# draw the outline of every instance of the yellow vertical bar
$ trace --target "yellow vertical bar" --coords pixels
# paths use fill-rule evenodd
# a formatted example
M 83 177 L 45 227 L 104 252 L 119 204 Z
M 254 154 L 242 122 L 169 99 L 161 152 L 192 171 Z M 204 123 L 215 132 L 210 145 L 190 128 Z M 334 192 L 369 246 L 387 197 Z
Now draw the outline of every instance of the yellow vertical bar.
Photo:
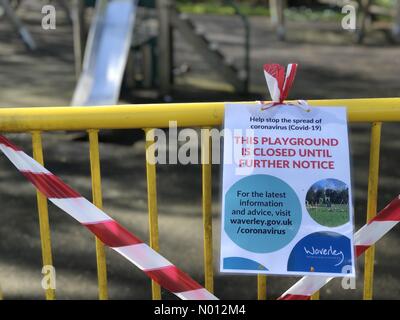
M 320 298 L 320 291 L 316 291 L 315 293 L 311 295 L 311 300 L 319 300 Z M 315 271 L 314 267 L 310 267 L 310 271 L 313 272 Z
M 320 298 L 320 292 L 319 291 L 315 292 L 311 297 L 311 300 L 319 300 Z
M 48 212 L 47 200 L 45 196 L 39 191 L 37 191 L 37 199 L 39 220 L 40 236 L 41 240 L 42 260 L 43 266 L 53 266 L 51 247 L 50 230 Z M 43 155 L 42 141 L 40 132 L 36 131 L 32 133 L 33 157 L 37 162 L 43 165 L 44 164 Z M 55 289 L 49 288 L 45 290 L 45 295 L 47 300 L 55 300 Z
M 156 171 L 155 158 L 154 147 L 151 146 L 154 144 L 154 133 L 153 129 L 145 129 L 146 139 L 146 164 L 147 186 L 148 204 L 149 226 L 150 245 L 154 250 L 159 251 L 159 241 L 158 218 L 157 199 L 156 176 Z M 153 300 L 161 300 L 161 291 L 160 287 L 156 282 L 152 281 L 152 296 Z
M 380 148 L 381 132 L 382 122 L 376 122 L 372 124 L 371 132 L 370 155 L 368 186 L 367 218 L 367 222 L 376 216 L 377 208 L 378 181 L 379 179 L 379 166 Z M 373 295 L 374 260 L 375 256 L 375 246 L 371 246 L 365 253 L 364 287 L 364 292 L 363 296 L 365 300 L 371 300 Z
M 99 146 L 98 139 L 98 130 L 88 130 L 89 139 L 90 159 L 91 174 L 92 190 L 92 196 L 94 205 L 101 209 L 103 205 L 102 202 L 101 174 L 100 167 Z M 96 250 L 97 271 L 98 277 L 98 294 L 100 300 L 108 300 L 107 271 L 105 249 L 104 244 L 95 236 Z
M 258 276 L 257 274 L 257 284 L 258 300 L 266 300 L 267 298 L 267 277 L 264 275 L 259 274 Z
M 0 288 L 0 300 L 3 300 L 3 293 L 1 287 Z
M 209 291 L 213 293 L 214 289 L 213 268 L 213 257 L 212 234 L 212 180 L 211 145 L 210 132 L 209 128 L 201 129 L 201 140 L 202 144 L 201 148 L 202 166 L 202 202 L 203 224 L 203 241 L 204 266 L 205 288 Z

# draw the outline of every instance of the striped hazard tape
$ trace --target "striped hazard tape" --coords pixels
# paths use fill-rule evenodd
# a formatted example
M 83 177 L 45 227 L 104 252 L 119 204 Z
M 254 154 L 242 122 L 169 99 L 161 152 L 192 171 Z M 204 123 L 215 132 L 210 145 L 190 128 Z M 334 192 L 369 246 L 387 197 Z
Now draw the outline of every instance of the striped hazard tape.
M 83 197 L 78 193 L 13 144 L 5 137 L 0 135 L 0 149 L 6 156 L 24 176 L 54 204 L 74 218 L 88 229 L 94 234 L 106 245 L 116 251 L 138 267 L 153 280 L 166 289 L 182 299 L 189 300 L 213 300 L 218 299 L 190 277 L 119 224 L 105 213 Z
M 378 241 L 400 221 L 400 195 L 393 200 L 368 223 L 357 232 L 354 237 L 355 245 L 355 252 L 357 257 L 363 254 L 367 249 Z M 312 294 L 313 294 L 334 278 L 322 276 L 305 276 L 284 293 L 279 299 L 282 300 L 306 300 L 310 299 Z
M 0 149 L 22 174 L 53 203 L 78 221 L 98 237 L 103 243 L 119 253 L 138 267 L 161 286 L 181 298 L 187 300 L 213 300 L 218 299 L 190 277 L 159 254 L 78 193 L 13 144 L 5 137 L 0 135 Z M 374 244 L 395 226 L 400 220 L 400 194 L 374 218 L 355 234 L 356 256 L 362 255 L 370 246 Z M 320 289 L 333 278 L 322 276 L 305 276 L 282 295 L 279 300 L 305 300 L 310 299 L 311 295 Z
M 276 103 L 282 104 L 286 99 L 293 84 L 297 72 L 298 64 L 292 63 L 288 65 L 285 75 L 285 68 L 278 64 L 264 64 L 264 74 L 267 84 L 267 86 L 271 96 L 273 104 Z

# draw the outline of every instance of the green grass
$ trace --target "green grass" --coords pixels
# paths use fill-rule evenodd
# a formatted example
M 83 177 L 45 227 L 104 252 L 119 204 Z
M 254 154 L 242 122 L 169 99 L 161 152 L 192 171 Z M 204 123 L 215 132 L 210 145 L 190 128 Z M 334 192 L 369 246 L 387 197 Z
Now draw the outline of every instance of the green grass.
M 386 7 L 393 7 L 393 6 L 395 2 L 395 0 L 375 0 L 375 4 L 380 5 Z
M 348 205 L 343 205 L 333 204 L 330 209 L 324 206 L 316 207 L 306 207 L 311 217 L 318 223 L 325 226 L 330 227 L 334 227 L 342 225 L 349 221 L 349 212 Z
M 306 8 L 289 8 L 285 10 L 285 17 L 291 21 L 339 21 L 343 16 L 339 10 L 332 9 L 318 10 Z M 197 3 L 193 4 L 189 3 L 184 3 L 178 4 L 178 9 L 182 12 L 190 14 L 204 14 L 227 15 L 234 15 L 235 11 L 231 6 L 223 5 L 211 2 L 213 3 Z M 267 6 L 252 6 L 248 4 L 239 4 L 238 6 L 241 14 L 248 16 L 263 16 L 270 17 L 270 11 Z
M 316 22 L 340 22 L 344 15 L 341 12 L 341 7 L 308 7 L 302 6 L 300 7 L 290 7 L 285 10 L 285 16 L 288 21 L 307 22 L 313 21 Z M 217 0 L 206 0 L 194 3 L 187 0 L 177 0 L 177 6 L 181 12 L 191 14 L 199 14 L 230 15 L 235 15 L 235 9 L 227 3 L 229 1 Z M 249 16 L 261 16 L 270 17 L 270 11 L 267 2 L 263 5 L 253 5 L 250 3 L 236 1 L 236 5 L 242 15 Z M 394 0 L 377 0 L 373 4 L 378 4 L 388 8 L 393 8 Z M 390 17 L 381 16 L 379 19 L 385 21 L 391 21 Z
M 228 15 L 234 15 L 235 11 L 233 7 L 215 2 L 206 2 L 204 3 L 178 3 L 178 7 L 181 12 L 193 14 L 205 14 Z M 238 4 L 241 13 L 245 15 L 258 16 L 269 16 L 269 10 L 268 6 L 252 6 L 248 4 Z

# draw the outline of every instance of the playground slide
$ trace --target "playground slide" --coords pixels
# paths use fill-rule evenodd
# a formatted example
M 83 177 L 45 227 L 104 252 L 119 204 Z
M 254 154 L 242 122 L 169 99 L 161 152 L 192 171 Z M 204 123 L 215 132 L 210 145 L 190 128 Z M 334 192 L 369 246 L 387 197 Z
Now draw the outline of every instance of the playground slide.
M 116 104 L 118 100 L 123 76 L 131 43 L 134 24 L 137 8 L 137 0 L 97 0 L 95 11 L 89 32 L 83 63 L 82 72 L 78 81 L 71 104 L 74 106 L 95 105 L 107 105 Z

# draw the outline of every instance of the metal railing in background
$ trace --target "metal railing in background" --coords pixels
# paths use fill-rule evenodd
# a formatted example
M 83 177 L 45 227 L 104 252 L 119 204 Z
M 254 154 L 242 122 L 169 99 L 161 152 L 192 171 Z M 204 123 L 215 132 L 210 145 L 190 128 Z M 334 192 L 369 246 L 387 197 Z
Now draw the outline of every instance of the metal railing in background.
M 41 132 L 46 131 L 64 130 L 69 131 L 83 130 L 88 132 L 92 183 L 93 203 L 102 208 L 102 199 L 98 131 L 102 129 L 115 129 L 142 128 L 146 132 L 152 128 L 167 128 L 170 121 L 177 121 L 178 127 L 196 127 L 209 128 L 221 125 L 223 121 L 224 102 L 209 103 L 159 104 L 88 107 L 5 108 L 0 109 L 0 132 L 32 132 L 33 156 L 38 162 L 44 163 Z M 308 104 L 316 106 L 347 106 L 349 122 L 367 122 L 372 123 L 368 188 L 367 221 L 375 216 L 377 205 L 381 122 L 400 122 L 400 98 L 385 98 L 379 99 L 315 100 L 310 100 Z M 202 153 L 202 205 L 204 244 L 204 279 L 206 289 L 213 293 L 214 285 L 211 198 L 211 148 L 209 131 L 204 129 L 201 149 Z M 154 148 L 147 148 L 154 142 L 149 138 L 146 142 L 146 163 L 150 245 L 158 251 L 159 243 L 156 174 L 156 165 L 152 164 L 155 155 L 150 152 Z M 52 265 L 50 233 L 48 217 L 47 201 L 39 191 L 37 195 L 43 265 Z M 99 295 L 99 299 L 107 299 L 108 295 L 104 246 L 97 238 L 96 245 Z M 373 291 L 374 259 L 374 247 L 367 250 L 365 258 L 364 287 L 364 299 L 371 299 Z M 258 276 L 258 299 L 266 299 L 267 282 L 265 276 Z M 152 299 L 161 299 L 160 287 L 153 282 L 152 289 Z M 55 299 L 55 290 L 47 289 L 46 299 Z M 313 296 L 318 299 L 318 292 Z

